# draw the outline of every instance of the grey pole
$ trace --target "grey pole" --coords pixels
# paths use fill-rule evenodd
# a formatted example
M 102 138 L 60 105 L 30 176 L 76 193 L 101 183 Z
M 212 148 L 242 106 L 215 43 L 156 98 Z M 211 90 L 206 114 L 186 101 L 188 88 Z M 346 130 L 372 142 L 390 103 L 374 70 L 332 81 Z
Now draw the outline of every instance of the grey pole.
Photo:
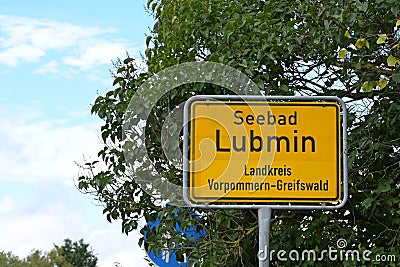
M 269 267 L 269 235 L 270 231 L 271 211 L 272 209 L 269 207 L 265 207 L 258 209 L 258 215 L 259 237 L 259 251 L 257 255 L 259 259 L 259 267 Z

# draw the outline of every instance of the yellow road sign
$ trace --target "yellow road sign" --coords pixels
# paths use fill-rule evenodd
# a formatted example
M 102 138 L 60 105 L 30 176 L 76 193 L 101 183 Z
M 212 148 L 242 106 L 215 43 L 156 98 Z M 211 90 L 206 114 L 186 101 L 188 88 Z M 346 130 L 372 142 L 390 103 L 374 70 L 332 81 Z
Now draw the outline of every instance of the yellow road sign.
M 189 109 L 190 132 L 189 151 L 189 179 L 188 184 L 190 201 L 196 203 L 220 202 L 273 203 L 323 202 L 336 203 L 341 200 L 341 136 L 340 105 L 333 101 L 323 101 L 297 102 L 217 100 L 200 99 L 191 102 Z

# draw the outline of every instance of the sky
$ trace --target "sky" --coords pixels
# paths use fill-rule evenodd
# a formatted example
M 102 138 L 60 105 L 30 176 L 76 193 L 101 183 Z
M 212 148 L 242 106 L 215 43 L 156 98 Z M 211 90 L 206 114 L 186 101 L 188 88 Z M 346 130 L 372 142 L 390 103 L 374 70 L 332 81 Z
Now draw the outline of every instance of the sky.
M 20 257 L 26 257 L 33 248 L 48 252 L 56 244 L 60 245 L 66 237 L 78 242 L 82 237 L 85 243 L 89 243 L 99 260 L 99 267 L 114 266 L 114 262 L 118 262 L 124 267 L 149 265 L 144 259 L 145 253 L 137 244 L 140 233 L 134 231 L 128 236 L 122 234 L 120 222 L 109 224 L 101 209 L 91 196 L 81 194 L 74 184 L 80 172 L 75 162 L 83 163 L 85 159 L 94 159 L 101 146 L 100 130 L 101 120 L 90 114 L 90 109 L 96 97 L 112 89 L 113 80 L 109 71 L 113 69 L 112 61 L 126 56 L 126 52 L 139 61 L 145 49 L 145 38 L 155 22 L 145 8 L 146 0 L 83 1 L 73 0 L 54 1 L 50 0 L 16 0 L 10 1 L 0 0 L 0 251 L 12 252 Z

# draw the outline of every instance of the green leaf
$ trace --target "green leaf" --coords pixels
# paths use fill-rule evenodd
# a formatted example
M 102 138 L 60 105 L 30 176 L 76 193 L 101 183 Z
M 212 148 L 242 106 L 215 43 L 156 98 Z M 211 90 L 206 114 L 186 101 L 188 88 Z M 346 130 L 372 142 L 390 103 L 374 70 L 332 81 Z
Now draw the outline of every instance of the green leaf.
M 345 37 L 349 38 L 353 38 L 352 37 L 349 31 L 347 30 L 346 29 L 345 36 Z
M 115 78 L 114 83 L 113 81 L 113 86 L 123 81 L 125 79 L 122 77 L 119 77 Z
M 154 12 L 158 4 L 159 3 L 154 2 L 156 3 L 152 3 L 151 8 L 152 11 Z
M 300 235 L 298 236 L 297 236 L 295 240 L 296 246 L 296 247 L 300 247 L 300 245 L 304 242 L 304 238 Z
M 362 206 L 366 208 L 367 209 L 372 205 L 373 199 L 374 198 L 368 198 L 366 199 L 362 202 Z
M 370 46 L 368 40 L 365 39 L 365 45 L 369 50 Z
M 400 61 L 395 57 L 391 55 L 387 58 L 387 63 L 389 67 L 391 67 L 396 66 L 394 65 Z
M 146 45 L 148 48 L 151 38 L 153 37 L 150 35 L 146 37 Z
M 364 82 L 362 86 L 363 91 L 366 92 L 372 92 L 373 88 L 374 87 L 372 83 L 367 81 L 368 82 Z
M 400 26 L 400 20 L 397 20 L 396 25 L 396 27 Z
M 360 38 L 356 41 L 355 45 L 358 49 L 362 49 L 364 47 L 365 43 L 366 40 L 364 38 Z
M 364 38 L 360 38 L 356 41 L 355 45 L 358 49 L 362 49 L 364 46 L 368 48 L 369 50 L 370 46 L 368 40 L 367 40 Z
M 283 84 L 280 86 L 280 87 L 282 91 L 286 92 L 289 91 L 289 87 L 287 85 Z
M 387 86 L 388 82 L 389 81 L 385 78 L 381 78 L 378 82 L 378 85 L 380 90 L 385 88 Z
M 391 189 L 390 184 L 386 183 L 384 184 L 379 184 L 377 190 L 377 192 L 383 193 L 387 192 Z
M 380 34 L 379 33 L 378 38 L 376 43 L 378 44 L 382 44 L 386 42 L 387 35 L 385 34 Z
M 358 6 L 359 10 L 363 11 L 361 12 L 366 12 L 368 9 L 368 3 L 364 2 L 359 2 Z
M 128 64 L 134 60 L 134 59 L 130 57 L 126 57 L 128 58 L 124 59 L 123 63 L 124 61 L 124 64 Z
M 346 58 L 348 51 L 345 49 L 343 49 L 338 52 L 338 57 L 344 59 Z

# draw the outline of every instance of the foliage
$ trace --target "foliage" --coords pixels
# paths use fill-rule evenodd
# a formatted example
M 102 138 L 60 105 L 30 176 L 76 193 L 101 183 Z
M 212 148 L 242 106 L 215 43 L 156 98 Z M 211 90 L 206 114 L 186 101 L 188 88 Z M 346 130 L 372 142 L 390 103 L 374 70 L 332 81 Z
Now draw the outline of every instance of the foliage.
M 39 267 L 53 267 L 54 265 L 46 254 L 38 250 L 32 250 L 30 254 L 24 259 L 21 259 L 10 252 L 4 253 L 6 252 L 0 252 L 0 266 L 26 267 L 36 266 Z
M 361 1 L 357 0 L 263 1 L 236 0 L 230 1 L 149 0 L 148 5 L 158 22 L 158 29 L 146 38 L 147 48 L 145 55 L 148 70 L 139 70 L 130 56 L 116 63 L 117 68 L 114 79 L 115 89 L 96 99 L 91 111 L 104 120 L 101 131 L 105 146 L 98 154 L 108 168 L 98 171 L 96 162 L 89 162 L 82 166 L 86 173 L 79 177 L 78 185 L 82 192 L 93 194 L 104 207 L 104 212 L 109 222 L 122 218 L 122 229 L 126 234 L 138 228 L 138 221 L 142 216 L 148 221 L 160 219 L 162 223 L 151 231 L 145 227 L 141 231 L 147 231 L 146 247 L 159 251 L 165 247 L 174 248 L 181 257 L 185 253 L 193 261 L 202 266 L 257 266 L 257 213 L 252 210 L 224 210 L 176 209 L 172 207 L 163 207 L 143 191 L 131 177 L 126 165 L 121 146 L 124 114 L 130 99 L 143 82 L 154 73 L 179 63 L 200 60 L 224 63 L 245 73 L 267 94 L 280 95 L 334 95 L 345 99 L 349 112 L 348 162 L 349 166 L 349 200 L 344 208 L 334 211 L 273 211 L 270 250 L 314 249 L 320 251 L 336 246 L 336 241 L 341 237 L 348 242 L 347 248 L 362 251 L 369 249 L 376 255 L 385 253 L 400 256 L 400 198 L 399 194 L 400 178 L 400 44 L 400 7 L 397 0 L 381 0 Z M 166 160 L 160 144 L 160 134 L 163 121 L 173 108 L 194 94 L 226 94 L 229 90 L 205 84 L 191 84 L 177 89 L 164 96 L 152 111 L 146 126 L 146 144 L 152 161 L 165 178 L 177 184 L 181 184 L 182 172 Z M 183 230 L 195 225 L 206 230 L 206 236 L 196 242 L 181 235 L 174 228 L 178 219 Z M 298 261 L 302 266 L 316 266 L 323 265 L 342 266 L 344 262 L 325 259 L 326 262 Z M 349 266 L 358 265 L 369 266 L 375 263 L 367 262 L 345 262 Z M 294 263 L 275 260 L 270 265 L 290 266 Z
M 0 266 L 25 267 L 95 267 L 97 263 L 97 257 L 93 253 L 93 251 L 88 251 L 88 244 L 83 243 L 82 239 L 78 242 L 73 242 L 69 239 L 65 239 L 63 245 L 61 246 L 54 245 L 54 249 L 49 252 L 44 252 L 37 250 L 32 250 L 28 256 L 22 259 L 10 252 L 0 252 Z
M 54 263 L 51 259 L 47 253 L 44 253 L 38 250 L 32 250 L 30 254 L 25 258 L 21 259 L 10 252 L 4 253 L 6 252 L 0 252 L 0 266 L 25 267 L 29 267 L 33 266 L 38 267 L 55 267 Z
M 73 242 L 69 239 L 65 239 L 63 245 L 59 246 L 55 245 L 55 250 L 58 255 L 59 256 L 55 259 L 55 263 L 59 266 L 63 266 L 67 267 L 71 266 L 76 267 L 95 267 L 97 263 L 97 258 L 94 254 L 92 250 L 89 250 L 89 244 L 85 244 L 82 239 L 77 242 Z

